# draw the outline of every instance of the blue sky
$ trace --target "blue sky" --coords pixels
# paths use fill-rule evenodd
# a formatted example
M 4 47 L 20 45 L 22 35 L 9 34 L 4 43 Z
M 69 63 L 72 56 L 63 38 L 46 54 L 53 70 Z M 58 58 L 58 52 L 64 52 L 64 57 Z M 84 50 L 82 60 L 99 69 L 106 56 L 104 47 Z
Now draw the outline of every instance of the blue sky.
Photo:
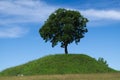
M 115 69 L 120 70 L 120 42 L 120 13 L 120 1 L 118 0 L 0 0 L 0 71 L 13 66 L 19 65 L 38 58 L 48 55 L 53 54 L 64 53 L 64 49 L 60 47 L 60 44 L 53 48 L 51 47 L 51 43 L 45 43 L 38 33 L 39 28 L 44 24 L 44 22 L 52 12 L 59 8 L 63 8 L 80 11 L 80 13 L 89 19 L 89 23 L 87 25 L 89 32 L 85 34 L 85 37 L 81 40 L 79 44 L 77 46 L 74 42 L 68 46 L 68 49 L 70 53 L 84 53 L 93 57 L 97 59 L 102 56 L 108 62 L 109 66 Z

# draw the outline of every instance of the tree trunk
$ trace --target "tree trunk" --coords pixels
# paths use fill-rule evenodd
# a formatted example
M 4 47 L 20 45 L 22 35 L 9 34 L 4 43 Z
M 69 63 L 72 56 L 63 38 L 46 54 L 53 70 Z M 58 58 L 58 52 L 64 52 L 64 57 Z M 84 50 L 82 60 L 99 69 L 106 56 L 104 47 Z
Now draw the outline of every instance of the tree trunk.
M 68 54 L 67 46 L 68 46 L 66 43 L 65 48 L 65 54 Z

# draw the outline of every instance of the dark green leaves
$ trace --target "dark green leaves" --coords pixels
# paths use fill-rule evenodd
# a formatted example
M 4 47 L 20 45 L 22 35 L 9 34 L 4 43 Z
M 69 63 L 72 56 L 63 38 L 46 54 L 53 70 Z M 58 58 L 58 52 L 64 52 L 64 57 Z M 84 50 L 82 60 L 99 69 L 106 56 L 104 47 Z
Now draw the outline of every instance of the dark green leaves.
M 87 21 L 88 22 L 87 18 L 84 18 L 78 11 L 62 9 L 61 8 L 57 10 L 53 13 L 52 13 L 44 24 L 40 29 L 39 32 L 41 36 L 46 42 L 49 41 L 52 43 L 52 47 L 54 47 L 59 41 L 61 44 L 61 46 L 65 47 L 64 46 L 69 44 L 73 42 L 74 40 L 76 44 L 80 41 L 81 38 L 83 38 L 85 33 L 89 31 L 87 30 L 86 26 Z

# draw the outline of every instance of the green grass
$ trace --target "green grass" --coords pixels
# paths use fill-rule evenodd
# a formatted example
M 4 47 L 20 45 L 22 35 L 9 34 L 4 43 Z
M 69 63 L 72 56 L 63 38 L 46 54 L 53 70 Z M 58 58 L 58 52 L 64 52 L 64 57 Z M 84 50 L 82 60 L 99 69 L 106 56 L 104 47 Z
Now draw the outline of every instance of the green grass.
M 42 58 L 32 61 L 22 65 L 10 68 L 9 68 L 5 70 L 0 73 L 1 76 L 15 76 L 19 74 L 28 75 L 44 75 L 48 74 L 46 75 L 57 74 L 76 74 L 85 73 L 83 74 L 88 73 L 101 73 L 116 72 L 116 71 L 110 68 L 106 65 L 99 62 L 95 59 L 87 55 L 81 54 L 71 54 L 67 55 L 63 54 L 60 54 L 56 55 L 52 55 L 46 56 Z
M 0 77 L 0 80 L 120 80 L 120 73 L 104 73 L 100 74 L 99 72 L 99 74 L 97 73 L 95 74 L 71 74 L 57 75 L 42 75 L 28 76 L 10 76 Z

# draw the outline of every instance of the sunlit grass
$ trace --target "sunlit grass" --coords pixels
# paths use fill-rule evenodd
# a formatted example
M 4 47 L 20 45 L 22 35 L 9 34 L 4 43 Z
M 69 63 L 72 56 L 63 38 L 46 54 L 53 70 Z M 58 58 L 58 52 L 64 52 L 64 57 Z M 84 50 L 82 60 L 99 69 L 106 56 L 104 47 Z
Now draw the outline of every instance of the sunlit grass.
M 120 73 L 105 73 L 103 74 L 71 74 L 57 75 L 44 75 L 30 76 L 15 76 L 11 77 L 13 76 L 7 77 L 0 77 L 0 80 L 120 80 Z
M 62 54 L 58 54 L 56 55 L 52 55 L 46 56 L 42 58 L 31 61 L 25 64 L 10 68 L 9 68 L 5 70 L 0 73 L 0 76 L 14 76 L 22 74 L 27 76 L 34 75 L 46 75 L 50 74 L 48 75 L 59 74 L 80 74 L 85 73 L 83 74 L 88 73 L 106 73 L 117 72 L 117 71 L 108 67 L 107 65 L 97 61 L 96 59 L 84 54 L 72 54 L 66 55 Z

